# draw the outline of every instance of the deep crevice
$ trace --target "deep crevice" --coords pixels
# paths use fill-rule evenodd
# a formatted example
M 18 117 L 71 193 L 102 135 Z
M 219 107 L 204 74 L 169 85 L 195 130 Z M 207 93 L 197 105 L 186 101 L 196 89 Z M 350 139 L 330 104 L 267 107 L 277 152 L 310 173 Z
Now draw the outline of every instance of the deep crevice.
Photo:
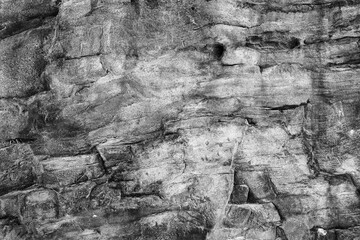
M 271 203 L 275 206 L 274 207 L 276 210 L 280 218 L 281 222 L 284 222 L 286 219 L 284 215 L 278 206 L 273 202 Z
M 282 112 L 288 110 L 296 109 L 297 108 L 303 106 L 305 106 L 310 103 L 310 100 L 307 100 L 307 102 L 303 102 L 299 104 L 284 105 L 276 107 L 272 107 L 264 106 L 262 107 L 269 110 L 276 110 Z
M 287 236 L 286 236 L 285 232 L 281 227 L 277 226 L 276 229 L 276 239 L 279 240 L 288 240 Z
M 108 173 L 109 175 L 109 173 L 105 165 L 105 161 L 96 147 L 93 147 L 91 150 L 92 153 L 93 151 L 96 155 L 96 158 L 101 168 L 107 176 Z
M 37 140 L 34 138 L 15 138 L 13 139 L 8 139 L 4 141 L 11 144 L 14 144 L 28 143 L 32 143 Z
M 215 43 L 217 44 L 214 44 L 213 49 L 213 55 L 216 60 L 221 61 L 222 57 L 223 57 L 226 50 L 226 48 L 223 44 L 219 43 Z
M 257 125 L 257 123 L 254 118 L 248 117 L 246 118 L 245 119 L 249 125 L 256 127 Z
M 288 47 L 291 49 L 293 49 L 300 46 L 300 40 L 297 38 L 293 37 L 289 40 L 288 45 Z

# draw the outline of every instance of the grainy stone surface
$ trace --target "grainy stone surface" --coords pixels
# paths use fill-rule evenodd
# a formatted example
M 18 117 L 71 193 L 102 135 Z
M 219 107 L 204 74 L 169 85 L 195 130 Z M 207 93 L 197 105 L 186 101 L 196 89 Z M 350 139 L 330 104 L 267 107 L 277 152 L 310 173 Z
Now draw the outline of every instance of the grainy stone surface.
M 336 0 L 194 0 L 0 0 L 0 239 L 9 240 L 51 239 L 88 240 L 350 240 L 359 238 L 360 215 L 359 200 L 360 181 L 359 146 L 360 4 L 357 0 L 342 1 Z

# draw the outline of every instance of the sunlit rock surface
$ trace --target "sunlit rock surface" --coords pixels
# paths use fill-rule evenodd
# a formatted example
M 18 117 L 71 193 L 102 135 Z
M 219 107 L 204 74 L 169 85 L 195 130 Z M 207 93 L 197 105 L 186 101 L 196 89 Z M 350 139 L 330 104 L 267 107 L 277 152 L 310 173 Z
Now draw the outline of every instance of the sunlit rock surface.
M 0 0 L 0 239 L 11 240 L 39 239 L 100 240 L 349 240 L 360 237 L 359 189 L 360 185 L 360 99 L 360 2 L 353 0 L 238 0 Z

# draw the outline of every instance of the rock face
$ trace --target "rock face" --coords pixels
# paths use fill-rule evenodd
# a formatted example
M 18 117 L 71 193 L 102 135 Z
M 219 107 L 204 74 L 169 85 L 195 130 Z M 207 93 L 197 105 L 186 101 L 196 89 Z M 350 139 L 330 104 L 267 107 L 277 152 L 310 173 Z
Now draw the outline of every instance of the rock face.
M 39 239 L 128 240 L 330 240 L 359 239 L 360 233 L 360 123 L 360 1 L 353 0 L 79 0 L 0 0 L 0 239 L 11 240 Z

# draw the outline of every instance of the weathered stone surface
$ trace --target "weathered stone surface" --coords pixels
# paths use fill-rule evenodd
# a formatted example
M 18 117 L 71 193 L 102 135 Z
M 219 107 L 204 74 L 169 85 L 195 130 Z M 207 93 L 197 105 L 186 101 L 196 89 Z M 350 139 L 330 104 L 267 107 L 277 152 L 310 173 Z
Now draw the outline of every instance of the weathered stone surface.
M 1 53 L 0 60 L 0 80 L 1 86 L 0 93 L 0 97 L 27 97 L 46 89 L 44 81 L 41 77 L 41 75 L 46 65 L 46 62 L 42 53 L 42 42 L 45 34 L 45 37 L 49 31 L 48 29 L 39 29 L 7 38 L 0 42 L 0 49 Z
M 91 83 L 95 81 L 106 74 L 105 70 L 104 70 L 99 56 L 93 56 L 95 57 L 90 57 L 78 59 L 65 60 L 60 67 L 55 64 L 47 66 L 47 70 L 48 74 L 51 79 L 50 81 L 56 86 L 55 83 L 61 84 L 65 84 L 69 85 L 72 84 L 81 85 L 85 85 Z
M 272 204 L 244 204 L 240 205 L 228 205 L 226 211 L 226 218 L 224 221 L 224 225 L 228 227 L 240 228 L 248 225 L 255 224 L 254 222 L 265 224 L 266 223 L 273 223 L 280 222 L 280 218 L 275 208 Z
M 214 23 L 220 23 L 238 26 L 253 27 L 257 26 L 261 24 L 261 17 L 258 11 L 251 8 L 243 8 L 240 3 L 229 0 L 216 0 L 210 2 L 205 10 L 213 19 Z
M 45 0 L 41 1 L 33 0 L 17 0 L 13 1 L 9 0 L 5 0 L 0 2 L 0 40 L 27 30 L 41 26 L 46 23 L 46 18 L 51 18 L 57 14 L 58 10 L 56 4 L 57 1 L 51 0 Z
M 280 223 L 281 220 L 275 207 L 270 203 L 263 204 L 243 204 L 239 205 L 229 204 L 226 208 L 226 215 L 224 219 L 222 228 L 215 230 L 211 236 L 210 234 L 210 239 L 269 239 L 275 239 L 276 233 L 276 224 Z
M 260 53 L 257 51 L 253 49 L 249 48 L 239 47 L 240 48 L 232 49 L 226 49 L 224 56 L 222 58 L 222 63 L 226 65 L 258 65 L 260 58 Z
M 16 1 L 0 0 L 0 196 L 0 238 L 8 240 L 39 239 L 55 239 L 200 240 L 229 240 L 356 239 L 359 234 L 360 219 L 359 196 L 360 181 L 359 148 L 359 24 L 359 2 L 332 0 L 259 0 L 255 1 L 205 0 L 110 0 Z
M 28 124 L 28 115 L 25 104 L 14 101 L 14 102 L 4 99 L 0 99 L 0 122 L 2 123 L 0 127 L 0 137 L 2 141 L 6 140 L 10 141 L 21 137 L 23 132 L 26 128 Z
M 32 151 L 29 145 L 25 144 L 15 144 L 9 147 L 3 148 L 0 151 L 0 177 L 1 181 L 0 192 L 0 196 L 11 191 L 23 189 L 30 186 L 36 182 L 36 164 L 34 160 L 34 156 Z
M 91 0 L 65 0 L 64 2 L 63 0 L 60 9 L 60 15 L 62 20 L 67 21 L 75 20 L 79 18 L 83 17 L 90 12 L 91 12 L 92 8 Z
M 247 202 L 248 198 L 249 191 L 249 187 L 246 185 L 236 185 L 235 183 L 231 197 L 230 203 L 237 204 L 243 204 Z
M 43 184 L 48 186 L 57 185 L 63 186 L 81 182 L 101 177 L 104 174 L 97 155 L 78 155 L 80 156 L 63 157 L 59 157 L 49 158 L 41 161 L 40 163 L 43 169 L 42 182 Z
M 37 191 L 33 191 L 27 194 L 24 198 L 24 205 L 22 209 L 21 209 L 23 221 L 31 222 L 37 220 L 42 220 L 54 218 L 58 218 L 58 207 L 57 196 L 54 191 L 44 190 L 39 190 Z

